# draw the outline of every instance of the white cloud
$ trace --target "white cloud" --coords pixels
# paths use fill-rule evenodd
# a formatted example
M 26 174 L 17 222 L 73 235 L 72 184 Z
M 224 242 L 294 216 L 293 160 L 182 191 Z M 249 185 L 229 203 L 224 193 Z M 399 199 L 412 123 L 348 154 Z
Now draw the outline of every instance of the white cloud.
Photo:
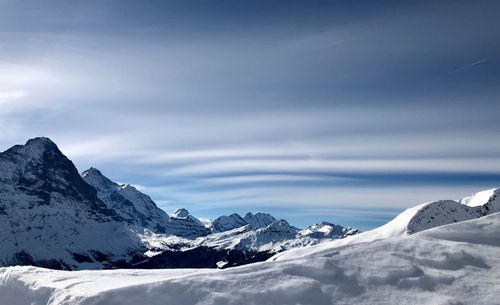
M 19 90 L 15 90 L 13 91 L 0 91 L 0 102 L 4 101 L 8 101 L 10 100 L 23 98 L 27 96 L 28 96 L 28 92 Z

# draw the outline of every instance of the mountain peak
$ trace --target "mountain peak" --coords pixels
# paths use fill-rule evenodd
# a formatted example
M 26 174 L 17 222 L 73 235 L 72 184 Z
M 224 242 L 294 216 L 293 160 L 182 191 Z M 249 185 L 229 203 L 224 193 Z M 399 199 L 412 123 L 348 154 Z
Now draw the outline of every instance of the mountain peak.
M 95 188 L 99 191 L 105 190 L 111 187 L 117 187 L 118 185 L 109 179 L 105 176 L 97 169 L 93 167 L 90 168 L 82 172 L 80 175 L 84 180 Z
M 98 169 L 94 167 L 90 167 L 90 168 L 82 172 L 82 175 L 86 174 L 85 175 L 89 174 L 94 175 L 98 175 L 103 176 L 103 175 Z
M 191 215 L 190 214 L 187 209 L 181 208 L 176 210 L 175 210 L 172 215 L 172 217 L 177 218 L 186 218 Z
M 266 227 L 276 221 L 276 219 L 271 215 L 267 213 L 263 213 L 259 212 L 255 214 L 249 212 L 244 216 L 244 220 L 254 228 L 262 228 Z
M 221 232 L 233 229 L 244 226 L 248 224 L 239 214 L 235 213 L 232 214 L 228 216 L 224 215 L 219 217 L 212 222 L 214 232 Z
M 48 138 L 44 137 L 37 137 L 28 140 L 24 145 L 16 145 L 4 152 L 7 154 L 13 156 L 17 155 L 25 159 L 40 159 L 47 155 L 47 153 L 53 156 L 62 156 L 62 154 L 59 150 L 57 146 L 53 141 Z
M 56 145 L 50 138 L 46 137 L 36 137 L 28 140 L 25 145 L 28 146 L 32 145 L 43 146 L 56 146 Z

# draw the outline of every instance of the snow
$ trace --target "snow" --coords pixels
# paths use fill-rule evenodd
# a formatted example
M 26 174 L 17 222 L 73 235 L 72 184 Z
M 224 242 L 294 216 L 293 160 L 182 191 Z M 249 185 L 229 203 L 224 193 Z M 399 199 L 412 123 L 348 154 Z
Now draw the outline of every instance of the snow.
M 202 246 L 218 249 L 230 250 L 235 249 L 245 251 L 256 251 L 258 252 L 269 251 L 277 253 L 284 250 L 318 244 L 340 238 L 357 233 L 357 230 L 352 231 L 340 226 L 337 227 L 337 231 L 331 232 L 327 235 L 301 234 L 304 233 L 283 220 L 274 222 L 263 228 L 255 229 L 250 225 L 246 225 L 218 233 L 214 233 L 194 239 L 187 239 L 176 236 L 161 234 L 156 234 L 149 231 L 144 234 L 139 235 L 143 244 L 148 248 L 147 256 L 154 256 L 166 250 L 177 250 L 184 251 Z
M 309 254 L 313 252 L 320 252 L 327 248 L 332 248 L 341 247 L 363 243 L 369 243 L 374 241 L 406 236 L 415 233 L 444 225 L 482 217 L 489 212 L 482 206 L 470 207 L 453 200 L 439 200 L 432 202 L 424 203 L 408 209 L 404 211 L 391 221 L 384 225 L 375 229 L 338 240 L 328 242 L 312 247 L 299 248 L 290 250 L 276 255 L 269 259 L 273 261 L 278 260 L 284 260 Z
M 346 304 L 497 304 L 500 282 L 500 213 L 494 214 L 480 218 L 430 229 L 409 235 L 401 231 L 410 216 L 409 210 L 394 223 L 378 233 L 386 233 L 386 239 L 337 247 L 331 243 L 320 252 L 314 252 L 287 260 L 258 263 L 224 270 L 201 269 L 76 271 L 77 272 L 59 271 L 30 267 L 16 267 L 0 268 L 0 304 L 17 305 L 25 304 L 40 305 L 127 305 L 146 304 L 150 305 L 171 304 L 224 304 L 228 305 L 305 304 L 317 305 Z
M 490 189 L 488 190 L 482 191 L 472 195 L 464 198 L 460 200 L 460 203 L 472 207 L 485 205 L 494 194 L 496 189 Z
M 312 225 L 304 229 L 299 231 L 299 235 L 306 236 L 317 238 L 341 238 L 347 236 L 353 235 L 359 233 L 358 229 L 353 229 L 349 227 L 345 227 L 326 222 L 323 222 L 319 224 Z

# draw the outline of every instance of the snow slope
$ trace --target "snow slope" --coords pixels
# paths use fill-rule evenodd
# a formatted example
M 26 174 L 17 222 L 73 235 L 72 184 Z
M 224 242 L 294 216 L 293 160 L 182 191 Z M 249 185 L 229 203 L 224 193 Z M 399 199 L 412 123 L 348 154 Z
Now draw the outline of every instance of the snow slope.
M 44 305 L 109 305 L 220 304 L 231 305 L 302 304 L 321 305 L 344 304 L 434 304 L 450 305 L 467 304 L 499 304 L 497 294 L 500 284 L 500 213 L 419 232 L 411 235 L 399 235 L 386 229 L 388 239 L 339 247 L 326 247 L 321 251 L 282 261 L 258 263 L 224 270 L 174 270 L 128 270 L 67 272 L 29 267 L 9 267 L 0 269 L 0 305 L 19 305 L 23 304 Z M 407 223 L 410 212 L 400 216 L 398 222 Z

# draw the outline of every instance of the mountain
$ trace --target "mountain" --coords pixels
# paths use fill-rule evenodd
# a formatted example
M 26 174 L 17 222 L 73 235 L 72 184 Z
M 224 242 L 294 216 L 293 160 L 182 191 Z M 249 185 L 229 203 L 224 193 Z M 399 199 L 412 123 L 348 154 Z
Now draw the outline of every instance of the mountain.
M 241 216 L 235 213 L 228 216 L 221 216 L 212 221 L 212 231 L 215 232 L 222 232 L 230 230 L 244 226 L 248 224 Z
M 98 198 L 96 190 L 82 179 L 72 162 L 62 154 L 56 145 L 49 138 L 33 138 L 24 145 L 17 145 L 0 154 L 0 265 L 30 264 L 60 269 L 95 268 L 111 268 L 127 262 L 144 251 L 144 247 L 137 236 L 123 226 L 124 218 Z
M 263 228 L 268 226 L 277 220 L 272 215 L 265 213 L 261 213 L 261 212 L 254 214 L 250 212 L 248 212 L 243 218 L 246 222 L 248 224 L 252 227 L 257 229 L 258 228 Z
M 149 196 L 145 195 L 129 184 L 117 184 L 106 177 L 97 169 L 93 167 L 81 173 L 81 177 L 90 185 L 94 187 L 97 191 L 97 196 L 111 209 L 117 212 L 127 223 L 151 230 L 155 232 L 166 233 L 169 221 L 169 216 L 163 210 L 159 209 Z
M 412 305 L 431 304 L 449 305 L 468 304 L 489 305 L 498 303 L 498 289 L 500 282 L 500 212 L 475 219 L 446 225 L 409 234 L 352 245 L 349 241 L 369 232 L 302 249 L 303 256 L 288 256 L 286 260 L 254 264 L 222 270 L 202 269 L 131 270 L 65 272 L 31 267 L 18 267 L 0 268 L 0 291 L 2 304 L 102 305 L 169 304 L 225 304 L 229 305 L 252 304 L 270 305 L 283 304 L 320 305 L 343 304 L 408 304 Z M 408 220 L 408 212 L 397 221 Z M 284 254 L 297 251 L 292 249 Z
M 364 243 L 370 243 L 375 241 L 408 236 L 434 228 L 446 225 L 481 218 L 496 213 L 500 210 L 500 202 L 498 194 L 500 194 L 500 189 L 493 189 L 477 193 L 459 200 L 440 200 L 421 204 L 404 211 L 388 223 L 375 229 L 357 234 L 348 238 L 337 240 L 325 246 L 321 245 L 314 247 L 314 249 L 294 249 L 278 254 L 270 259 L 274 261 L 295 258 L 315 252 L 321 252 L 327 247 L 341 247 Z
M 315 238 L 341 238 L 345 237 L 359 233 L 359 230 L 348 227 L 345 227 L 327 222 L 323 222 L 319 224 L 312 225 L 304 229 L 299 231 L 299 235 Z
M 207 235 L 210 231 L 196 218 L 190 215 L 188 211 L 184 209 L 180 209 L 176 211 L 170 216 L 158 207 L 150 197 L 144 194 L 129 184 L 119 184 L 112 181 L 103 175 L 98 169 L 91 168 L 81 173 L 81 177 L 97 190 L 97 196 L 111 209 L 115 211 L 129 224 L 135 226 L 134 230 L 140 233 L 143 229 L 147 229 L 156 233 L 164 233 L 189 238 L 195 238 L 200 236 Z
M 178 268 L 188 266 L 202 268 L 212 267 L 225 268 L 263 260 L 271 257 L 277 253 L 290 249 L 314 245 L 346 237 L 357 233 L 357 230 L 329 224 L 315 225 L 310 228 L 321 228 L 326 231 L 326 227 L 337 228 L 327 233 L 315 236 L 311 233 L 305 233 L 284 220 L 273 222 L 266 227 L 255 229 L 249 224 L 234 229 L 208 235 L 191 240 L 169 235 L 149 233 L 141 236 L 143 243 L 150 249 L 145 254 L 151 258 L 136 266 L 140 268 L 151 268 L 156 266 L 173 265 Z M 205 253 L 202 258 L 201 250 Z
M 205 224 L 195 217 L 191 215 L 186 209 L 177 209 L 171 216 L 169 220 L 169 226 L 168 230 L 169 234 L 192 239 L 200 236 L 204 236 L 210 233 L 210 229 L 206 228 Z
M 211 222 L 211 227 L 212 231 L 216 233 L 230 230 L 238 228 L 243 226 L 250 225 L 254 229 L 264 228 L 277 221 L 272 215 L 265 213 L 258 213 L 254 214 L 249 211 L 243 218 L 239 214 L 235 213 L 228 216 L 221 216 L 217 218 Z

